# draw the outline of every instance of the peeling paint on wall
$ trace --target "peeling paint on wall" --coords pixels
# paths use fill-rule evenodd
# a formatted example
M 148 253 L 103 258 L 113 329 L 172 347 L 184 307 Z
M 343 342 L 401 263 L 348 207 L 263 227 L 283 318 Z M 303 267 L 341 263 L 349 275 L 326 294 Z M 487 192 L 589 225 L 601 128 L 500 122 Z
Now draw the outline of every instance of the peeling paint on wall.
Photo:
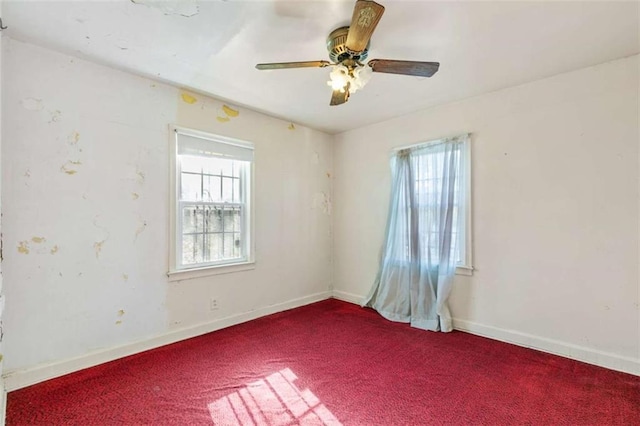
M 18 252 L 22 254 L 29 254 L 29 246 L 27 241 L 21 241 L 18 246 L 17 249 Z
M 135 233 L 134 241 L 136 241 L 139 235 L 145 230 L 147 226 L 147 222 L 145 220 L 139 219 L 139 225 Z
M 49 124 L 57 122 L 61 120 L 62 112 L 58 110 L 53 110 L 55 111 L 49 111 L 50 117 L 50 119 Z
M 76 162 L 68 161 L 59 168 L 61 172 L 69 175 L 73 175 L 77 173 L 77 172 L 78 171 L 73 168 L 72 168 L 74 164 L 80 164 L 80 162 Z
M 101 241 L 95 242 L 93 246 L 94 248 L 96 259 L 98 259 L 101 252 L 104 244 L 106 241 L 107 240 L 103 240 Z
M 21 101 L 21 105 L 26 109 L 32 111 L 40 111 L 44 109 L 44 106 L 41 99 L 30 98 L 26 98 Z
M 186 103 L 190 104 L 194 104 L 197 102 L 197 98 L 187 93 L 182 93 L 181 96 L 182 100 Z
M 320 156 L 318 152 L 314 152 L 312 155 L 311 162 L 314 164 L 319 164 L 320 162 Z
M 137 168 L 136 174 L 138 183 L 141 185 L 143 185 L 145 181 L 146 175 L 145 177 L 145 173 Z
M 80 138 L 80 136 L 79 132 L 75 131 L 69 135 L 67 139 L 69 143 L 73 145 L 77 144 Z
M 320 192 L 315 194 L 314 193 L 313 206 L 311 206 L 315 209 L 321 209 L 325 215 L 331 215 L 332 205 L 330 197 L 324 192 Z

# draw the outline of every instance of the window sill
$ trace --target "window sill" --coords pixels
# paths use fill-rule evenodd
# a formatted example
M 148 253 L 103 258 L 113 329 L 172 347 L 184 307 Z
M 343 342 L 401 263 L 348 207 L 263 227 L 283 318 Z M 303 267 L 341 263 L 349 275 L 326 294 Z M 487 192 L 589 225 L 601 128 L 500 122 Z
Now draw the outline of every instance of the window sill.
M 238 263 L 226 265 L 211 266 L 194 269 L 170 271 L 167 274 L 170 282 L 194 279 L 208 276 L 231 273 L 245 271 L 255 269 L 255 261 L 250 261 L 248 262 Z
M 459 275 L 472 276 L 473 274 L 474 268 L 470 266 L 457 266 L 456 269 L 456 273 L 454 274 Z

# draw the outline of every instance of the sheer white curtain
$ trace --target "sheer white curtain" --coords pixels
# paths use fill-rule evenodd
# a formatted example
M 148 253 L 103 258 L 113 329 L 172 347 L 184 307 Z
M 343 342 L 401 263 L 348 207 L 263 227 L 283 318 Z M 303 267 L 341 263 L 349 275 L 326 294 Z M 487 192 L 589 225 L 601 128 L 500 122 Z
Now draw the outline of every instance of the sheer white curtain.
M 458 137 L 444 139 L 398 151 L 392 157 L 392 190 L 385 238 L 380 268 L 370 293 L 364 305 L 372 307 L 389 320 L 409 323 L 414 327 L 429 330 L 448 332 L 452 330 L 451 317 L 447 303 L 456 269 L 458 249 L 461 204 L 466 201 L 460 190 L 464 178 L 465 144 L 468 140 L 468 134 Z

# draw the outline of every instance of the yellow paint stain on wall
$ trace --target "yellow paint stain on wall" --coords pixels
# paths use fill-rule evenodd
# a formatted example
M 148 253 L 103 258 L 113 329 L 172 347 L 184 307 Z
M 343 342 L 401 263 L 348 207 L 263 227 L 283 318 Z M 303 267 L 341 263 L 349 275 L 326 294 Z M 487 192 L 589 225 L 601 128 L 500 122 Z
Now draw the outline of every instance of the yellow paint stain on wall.
M 186 103 L 191 104 L 193 104 L 197 102 L 197 98 L 187 93 L 182 93 L 181 96 L 182 100 Z
M 222 123 L 225 123 L 230 121 L 230 118 L 228 117 L 222 117 L 218 116 L 216 117 L 217 121 L 218 121 Z
M 31 238 L 32 242 L 40 244 L 46 241 L 46 238 L 44 237 L 37 237 L 35 236 Z
M 52 254 L 53 255 L 57 253 L 59 249 L 60 248 L 56 245 L 54 245 L 52 249 L 51 247 L 50 254 Z
M 124 281 L 128 281 L 129 276 L 127 276 L 129 275 L 124 273 L 123 272 L 122 277 Z
M 222 108 L 226 115 L 230 117 L 236 117 L 239 115 L 239 111 L 232 108 L 226 105 L 223 105 Z
M 130 194 L 132 195 L 131 196 L 133 200 L 137 200 L 139 198 L 139 194 L 138 194 L 134 192 Z
M 29 254 L 29 249 L 28 242 L 26 241 L 21 241 L 18 246 L 17 249 L 18 252 L 22 254 Z
M 288 127 L 289 130 L 295 130 L 296 128 L 294 124 L 292 123 L 290 123 Z
M 123 323 L 121 322 L 123 321 L 119 320 L 115 322 L 116 325 L 120 325 Z
M 122 309 L 120 309 L 119 311 L 118 309 L 117 315 L 120 317 L 122 317 L 125 313 L 126 312 Z
M 79 164 L 79 162 L 76 163 L 69 161 L 67 163 L 61 166 L 60 171 L 69 175 L 73 175 L 77 173 L 77 170 L 72 169 L 68 166 L 74 164 Z

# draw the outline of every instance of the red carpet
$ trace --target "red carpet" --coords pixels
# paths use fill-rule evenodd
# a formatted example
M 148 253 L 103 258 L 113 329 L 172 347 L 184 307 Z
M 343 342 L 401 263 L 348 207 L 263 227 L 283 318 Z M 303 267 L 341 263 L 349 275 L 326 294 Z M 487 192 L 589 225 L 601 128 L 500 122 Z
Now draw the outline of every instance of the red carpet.
M 625 374 L 459 332 L 441 334 L 412 329 L 405 325 L 386 321 L 373 311 L 335 300 L 327 300 L 116 361 L 13 392 L 8 394 L 7 425 L 184 425 L 207 424 L 242 425 L 334 425 L 459 425 L 463 424 L 590 425 L 640 425 L 640 377 Z

